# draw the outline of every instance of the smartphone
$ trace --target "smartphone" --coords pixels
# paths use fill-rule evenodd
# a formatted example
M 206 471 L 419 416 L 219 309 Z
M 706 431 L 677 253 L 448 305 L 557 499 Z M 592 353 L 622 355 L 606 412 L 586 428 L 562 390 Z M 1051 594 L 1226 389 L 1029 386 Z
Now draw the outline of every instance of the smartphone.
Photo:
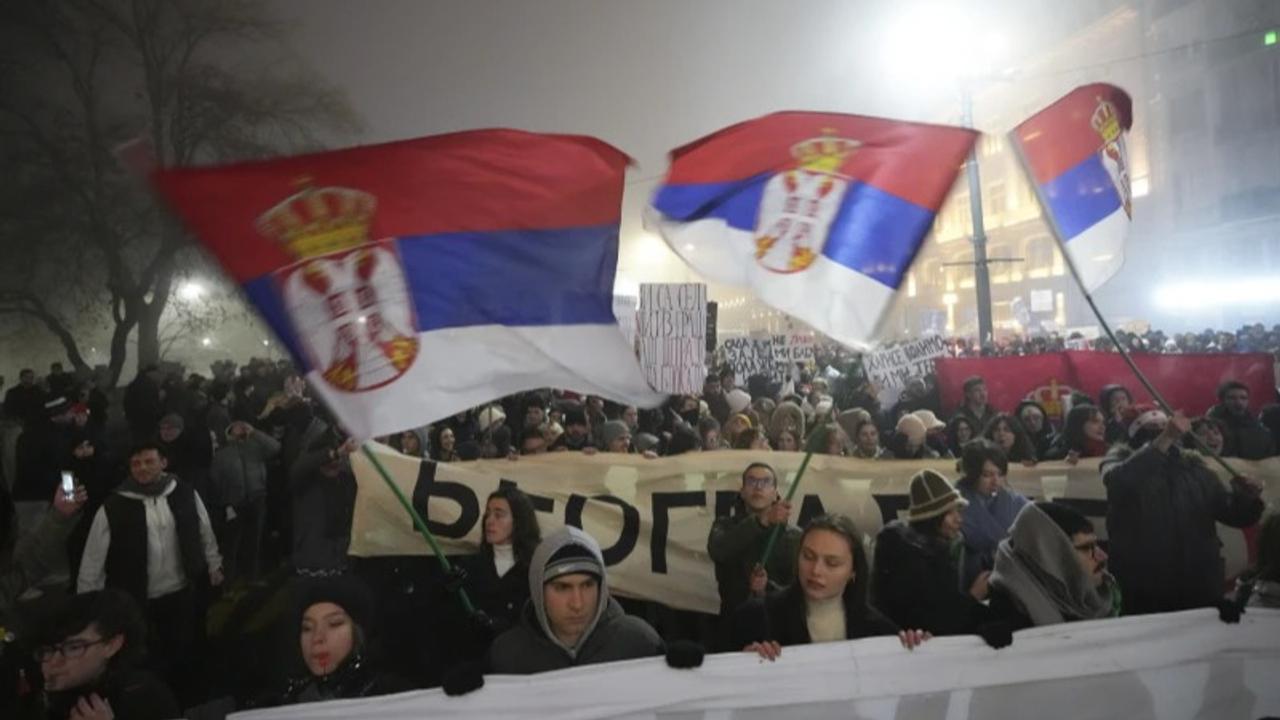
M 67 500 L 73 500 L 75 495 L 75 483 L 73 473 L 69 471 L 61 471 L 61 489 L 64 495 Z

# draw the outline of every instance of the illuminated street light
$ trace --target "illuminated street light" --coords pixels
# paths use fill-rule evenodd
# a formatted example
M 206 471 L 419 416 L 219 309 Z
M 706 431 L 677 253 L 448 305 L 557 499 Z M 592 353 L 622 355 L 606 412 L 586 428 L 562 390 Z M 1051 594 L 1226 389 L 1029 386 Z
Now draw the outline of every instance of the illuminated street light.
M 212 344 L 212 340 L 208 337 L 204 337 L 201 341 L 202 346 L 207 347 Z
M 196 281 L 188 281 L 179 286 L 177 292 L 180 299 L 187 301 L 197 301 L 204 295 L 205 289 L 202 284 Z

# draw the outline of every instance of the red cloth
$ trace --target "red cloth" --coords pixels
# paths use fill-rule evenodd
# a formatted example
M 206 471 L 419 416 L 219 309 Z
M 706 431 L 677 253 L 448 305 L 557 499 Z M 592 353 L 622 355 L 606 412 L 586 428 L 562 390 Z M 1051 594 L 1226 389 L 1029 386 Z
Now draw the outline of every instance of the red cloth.
M 974 374 L 985 379 L 991 404 L 1000 410 L 1011 411 L 1021 400 L 1030 397 L 1041 402 L 1054 420 L 1063 417 L 1063 398 L 1076 389 L 1087 394 L 1096 402 L 1101 388 L 1107 384 L 1120 383 L 1129 389 L 1136 403 L 1153 401 L 1118 353 L 1091 351 L 1068 351 L 1026 356 L 986 358 L 938 358 L 935 365 L 943 406 L 953 413 L 963 401 L 963 381 Z M 1136 364 L 1175 410 L 1180 410 L 1189 416 L 1201 415 L 1217 402 L 1217 386 L 1228 379 L 1238 380 L 1250 389 L 1251 411 L 1256 412 L 1274 398 L 1276 381 L 1273 357 L 1265 353 L 1242 354 L 1133 355 Z

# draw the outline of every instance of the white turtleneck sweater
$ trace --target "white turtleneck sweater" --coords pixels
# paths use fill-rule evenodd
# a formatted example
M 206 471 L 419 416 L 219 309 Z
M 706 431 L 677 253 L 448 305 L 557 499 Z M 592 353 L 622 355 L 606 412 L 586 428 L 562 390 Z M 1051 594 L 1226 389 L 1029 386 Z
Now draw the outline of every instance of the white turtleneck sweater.
M 515 564 L 514 546 L 510 544 L 492 546 L 494 557 L 495 570 L 499 577 L 503 577 Z
M 806 624 L 812 643 L 842 641 L 846 639 L 846 623 L 842 596 L 838 595 L 827 600 L 817 601 L 806 599 Z

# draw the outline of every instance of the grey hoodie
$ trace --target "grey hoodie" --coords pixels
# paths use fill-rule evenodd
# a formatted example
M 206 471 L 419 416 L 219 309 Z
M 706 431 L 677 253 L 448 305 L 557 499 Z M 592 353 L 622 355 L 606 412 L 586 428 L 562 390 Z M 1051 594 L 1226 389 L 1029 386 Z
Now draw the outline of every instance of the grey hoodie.
M 1110 580 L 1096 589 L 1078 561 L 1070 538 L 1040 509 L 1029 503 L 1019 513 L 1009 531 L 1009 537 L 999 543 L 990 580 L 991 586 L 1007 593 L 1036 626 L 1051 625 L 1073 620 L 1099 619 L 1113 616 L 1115 609 L 1111 592 L 1112 584 Z
M 606 572 L 600 579 L 598 600 L 595 615 L 573 647 L 563 644 L 550 628 L 545 609 L 543 589 L 548 562 L 561 548 L 576 544 L 589 551 L 599 568 L 605 567 L 600 547 L 590 536 L 577 528 L 565 527 L 544 538 L 532 556 L 529 569 L 530 597 L 518 624 L 495 639 L 490 649 L 489 665 L 498 674 L 529 674 L 576 666 L 659 655 L 663 652 L 663 643 L 655 631 L 641 619 L 626 615 L 619 604 L 609 595 Z

